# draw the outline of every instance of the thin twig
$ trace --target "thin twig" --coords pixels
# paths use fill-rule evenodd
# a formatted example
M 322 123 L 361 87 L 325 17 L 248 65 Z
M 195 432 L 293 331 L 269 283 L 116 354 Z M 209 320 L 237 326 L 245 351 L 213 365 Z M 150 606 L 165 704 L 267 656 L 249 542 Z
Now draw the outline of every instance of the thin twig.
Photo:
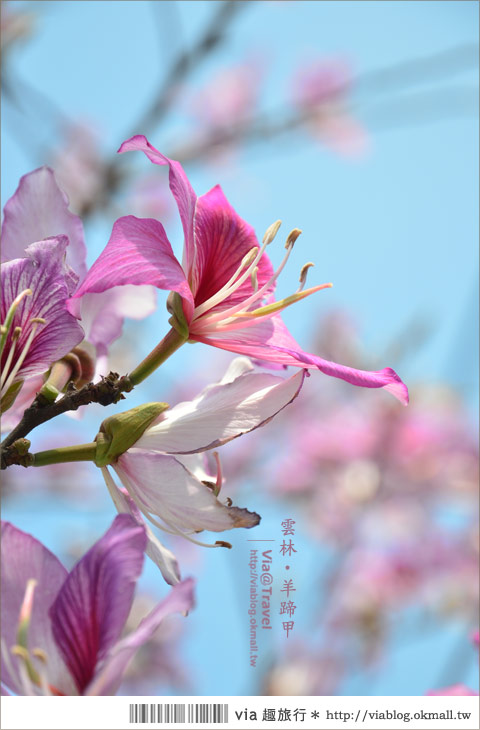
M 146 134 L 159 124 L 172 107 L 180 91 L 180 86 L 191 71 L 225 40 L 227 29 L 240 10 L 253 3 L 244 0 L 226 0 L 217 4 L 218 8 L 210 24 L 191 49 L 186 49 L 180 53 L 160 85 L 158 93 L 154 95 L 153 101 L 149 107 L 124 136 L 125 140 L 138 133 Z M 104 167 L 102 188 L 106 194 L 91 202 L 81 212 L 81 217 L 86 217 L 99 207 L 105 206 L 111 194 L 117 190 L 125 179 L 125 163 L 120 156 L 116 156 Z
M 81 406 L 96 403 L 106 406 L 116 403 L 124 398 L 123 392 L 129 392 L 134 388 L 127 375 L 120 377 L 118 373 L 110 372 L 108 376 L 104 377 L 97 383 L 89 383 L 78 390 L 71 384 L 62 398 L 52 403 L 48 402 L 43 395 L 38 394 L 30 407 L 26 409 L 20 422 L 8 435 L 1 444 L 2 453 L 1 468 L 6 468 L 6 457 L 8 450 L 17 440 L 25 437 L 36 427 L 68 411 L 75 411 Z

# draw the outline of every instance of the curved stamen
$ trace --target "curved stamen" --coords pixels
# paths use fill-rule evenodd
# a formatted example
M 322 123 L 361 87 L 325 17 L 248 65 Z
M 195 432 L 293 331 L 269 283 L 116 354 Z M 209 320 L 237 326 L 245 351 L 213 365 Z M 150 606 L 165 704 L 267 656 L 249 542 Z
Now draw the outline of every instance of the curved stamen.
M 280 265 L 269 280 L 257 291 L 241 302 L 227 309 L 207 317 L 195 324 L 195 332 L 199 332 L 203 328 L 209 329 L 212 324 L 219 322 L 226 325 L 230 321 L 235 321 L 228 319 L 238 312 L 247 312 L 249 306 L 257 301 L 261 300 L 264 294 L 273 284 L 283 270 L 287 262 L 293 248 L 294 243 L 290 242 L 288 246 L 287 251 Z
M 214 450 L 213 455 L 215 460 L 217 468 L 217 476 L 214 491 L 215 496 L 218 497 L 223 483 L 223 475 L 220 458 L 218 452 Z
M 46 320 L 42 318 L 32 318 L 29 323 L 32 327 L 26 342 L 24 348 L 6 382 L 2 386 L 0 396 L 4 395 L 12 384 L 24 361 L 27 355 L 36 333 L 39 324 L 46 324 Z
M 268 228 L 263 238 L 262 245 L 260 248 L 255 247 L 249 251 L 247 255 L 242 259 L 242 263 L 235 273 L 225 285 L 214 295 L 197 307 L 194 311 L 194 319 L 198 318 L 205 312 L 212 308 L 226 299 L 237 290 L 252 273 L 260 260 L 266 248 L 274 239 L 281 224 L 279 219 Z M 236 281 L 236 277 L 247 264 L 245 263 L 253 250 L 257 252 L 254 258 L 250 260 L 248 267 L 240 277 Z
M 320 290 L 333 287 L 331 283 L 327 283 L 302 291 L 266 306 L 253 310 L 232 315 L 231 320 L 226 323 L 221 322 L 206 329 L 207 334 L 213 334 L 217 332 L 228 332 L 236 330 L 240 330 L 271 318 L 279 312 L 306 297 Z M 202 335 L 202 330 L 196 333 Z
M 8 376 L 10 368 L 13 358 L 17 343 L 22 331 L 22 327 L 15 327 L 11 339 L 10 346 L 7 358 L 2 370 L 0 382 L 0 388 L 3 388 L 3 385 Z
M 256 266 L 252 272 L 251 277 L 251 284 L 252 288 L 255 293 L 258 292 L 258 266 Z
M 238 268 L 226 284 L 213 295 L 195 309 L 195 317 L 199 316 L 217 304 L 224 300 L 233 284 L 235 283 L 237 278 L 246 267 L 250 270 L 251 265 L 257 257 L 258 247 L 254 247 L 244 256 Z
M 2 325 L 1 335 L 0 342 L 0 356 L 3 351 L 8 333 L 12 325 L 15 313 L 20 303 L 24 297 L 28 296 L 32 296 L 33 293 L 31 289 L 27 288 L 27 289 L 21 292 L 13 301 L 7 313 L 4 324 L 3 322 Z
M 262 248 L 257 248 L 251 249 L 243 259 L 240 265 L 236 271 L 226 284 L 211 297 L 194 309 L 194 318 L 197 318 L 223 301 L 230 296 L 241 286 L 251 273 L 261 257 L 265 249 L 267 244 L 263 244 Z
M 297 288 L 297 293 L 301 292 L 304 288 L 307 278 L 307 276 L 309 268 L 314 267 L 315 264 L 312 262 L 308 262 L 303 265 L 303 266 L 300 273 L 299 281 L 300 285 L 298 289 Z

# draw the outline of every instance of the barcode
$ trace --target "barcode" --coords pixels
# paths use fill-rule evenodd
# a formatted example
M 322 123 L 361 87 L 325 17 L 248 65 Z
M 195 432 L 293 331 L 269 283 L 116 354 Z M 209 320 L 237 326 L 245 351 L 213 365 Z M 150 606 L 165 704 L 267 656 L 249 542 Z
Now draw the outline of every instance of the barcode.
M 193 723 L 197 724 L 204 723 L 228 723 L 228 705 L 217 703 L 177 704 L 135 703 L 137 704 L 130 704 L 129 713 L 129 723 Z

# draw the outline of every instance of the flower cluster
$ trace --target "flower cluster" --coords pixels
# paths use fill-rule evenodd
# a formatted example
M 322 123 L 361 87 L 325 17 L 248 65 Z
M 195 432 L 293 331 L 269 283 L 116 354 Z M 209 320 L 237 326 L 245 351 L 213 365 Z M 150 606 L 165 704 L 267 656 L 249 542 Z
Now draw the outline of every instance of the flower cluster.
M 280 647 L 270 670 L 265 674 L 265 694 L 336 694 L 354 667 L 372 673 L 380 666 L 385 673 L 386 649 L 394 640 L 400 624 L 412 638 L 427 625 L 434 627 L 446 622 L 463 623 L 465 635 L 474 628 L 478 613 L 478 529 L 477 525 L 479 460 L 477 437 L 456 394 L 442 387 L 414 388 L 412 403 L 408 409 L 390 408 L 391 403 L 380 398 L 375 402 L 359 390 L 351 398 L 342 385 L 327 393 L 310 382 L 309 399 L 300 398 L 287 423 L 264 432 L 253 455 L 238 444 L 232 475 L 260 474 L 265 489 L 305 526 L 310 539 L 327 546 L 332 564 L 319 563 L 313 582 L 319 610 L 301 638 L 285 650 Z M 344 350 L 339 315 L 322 325 L 322 332 L 337 331 L 337 343 L 330 337 L 331 352 Z M 354 337 L 349 334 L 351 360 L 361 364 L 362 356 L 351 347 Z M 443 691 L 461 694 L 473 693 L 460 684 Z
M 3 524 L 2 580 L 4 584 L 2 644 L 4 688 L 17 694 L 114 694 L 135 651 L 150 639 L 165 616 L 174 611 L 185 613 L 193 606 L 192 579 L 182 580 L 175 554 L 158 539 L 157 530 L 208 547 L 232 547 L 226 540 L 200 541 L 197 533 L 256 527 L 261 518 L 255 511 L 235 506 L 222 490 L 225 479 L 217 448 L 266 424 L 298 397 L 310 368 L 355 385 L 387 390 L 405 405 L 409 402 L 407 388 L 391 368 L 370 372 L 331 362 L 301 349 L 282 322 L 281 311 L 331 284 L 321 284 L 305 288 L 309 263 L 302 268 L 298 290 L 286 297 L 274 299 L 278 279 L 301 232 L 296 228 L 287 236 L 283 261 L 275 270 L 265 250 L 277 236 L 280 220 L 269 227 L 260 245 L 251 226 L 239 217 L 218 186 L 198 198 L 180 164 L 163 156 L 141 135 L 124 142 L 119 151 L 141 150 L 154 164 L 168 167 L 170 187 L 184 231 L 182 262 L 178 260 L 159 220 L 124 216 L 116 221 L 106 247 L 88 271 L 82 221 L 71 210 L 51 168 L 44 167 L 25 175 L 5 208 L 2 245 L 1 394 L 4 427 L 11 431 L 3 443 L 2 467 L 17 464 L 40 467 L 88 460 L 100 469 L 119 515 L 104 536 L 84 555 L 70 573 L 39 541 L 8 523 Z M 186 341 L 205 344 L 237 354 L 220 381 L 206 386 L 195 398 L 170 406 L 162 402 L 147 403 L 104 419 L 93 442 L 72 446 L 57 443 L 57 448 L 30 454 L 26 437 L 39 422 L 92 401 L 110 405 L 149 376 Z M 170 330 L 145 359 L 119 381 L 116 373 L 107 374 L 108 346 L 121 335 L 124 317 L 141 319 L 155 309 L 155 288 L 169 291 Z M 121 639 L 145 553 L 156 563 L 170 588 L 169 593 L 129 635 Z M 115 397 L 102 397 L 108 387 L 116 388 Z M 287 366 L 295 367 L 293 374 L 285 375 Z

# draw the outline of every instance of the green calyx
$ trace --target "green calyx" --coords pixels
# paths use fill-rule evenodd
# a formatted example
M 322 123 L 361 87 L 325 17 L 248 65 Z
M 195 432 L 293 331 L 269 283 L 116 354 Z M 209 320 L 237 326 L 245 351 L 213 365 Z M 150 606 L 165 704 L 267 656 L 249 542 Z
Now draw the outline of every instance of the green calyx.
M 183 312 L 182 297 L 176 292 L 171 291 L 167 300 L 167 309 L 172 315 L 169 319 L 169 324 L 183 337 L 187 340 L 189 336 L 189 328 Z
M 147 403 L 122 413 L 110 417 L 104 420 L 96 437 L 95 441 L 97 446 L 94 461 L 97 467 L 107 466 L 115 461 L 138 441 L 145 431 L 159 415 L 170 406 L 166 403 Z

